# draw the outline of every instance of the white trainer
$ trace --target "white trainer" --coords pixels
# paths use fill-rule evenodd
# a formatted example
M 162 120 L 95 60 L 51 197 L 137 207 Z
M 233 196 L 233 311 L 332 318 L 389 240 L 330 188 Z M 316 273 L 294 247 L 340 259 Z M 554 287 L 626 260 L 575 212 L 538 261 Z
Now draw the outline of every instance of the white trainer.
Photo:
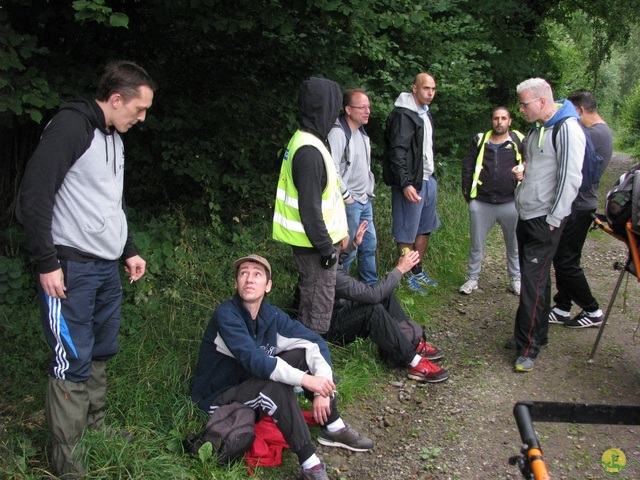
M 469 279 L 460 287 L 459 292 L 468 295 L 472 293 L 472 291 L 478 288 L 478 280 L 476 279 Z
M 514 278 L 510 280 L 510 289 L 514 294 L 518 296 L 520 295 L 521 287 L 521 283 L 520 278 Z

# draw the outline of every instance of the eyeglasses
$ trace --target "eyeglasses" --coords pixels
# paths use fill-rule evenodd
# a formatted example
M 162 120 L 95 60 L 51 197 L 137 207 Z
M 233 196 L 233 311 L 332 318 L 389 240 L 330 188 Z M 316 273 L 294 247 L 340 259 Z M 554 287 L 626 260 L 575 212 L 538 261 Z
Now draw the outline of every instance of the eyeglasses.
M 526 102 L 521 102 L 519 103 L 520 107 L 521 108 L 525 107 L 531 103 L 535 101 L 540 100 L 540 97 L 536 98 Z
M 350 108 L 361 109 L 369 110 L 370 112 L 371 108 L 370 105 L 366 105 L 358 106 L 348 105 Z

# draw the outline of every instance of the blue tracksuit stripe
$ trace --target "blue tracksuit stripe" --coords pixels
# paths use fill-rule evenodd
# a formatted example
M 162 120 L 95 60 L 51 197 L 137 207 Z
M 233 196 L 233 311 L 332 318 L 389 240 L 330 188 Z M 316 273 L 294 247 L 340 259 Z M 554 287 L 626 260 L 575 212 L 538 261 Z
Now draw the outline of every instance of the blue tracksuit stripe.
M 60 299 L 53 298 L 45 294 L 49 312 L 48 318 L 50 330 L 55 338 L 54 359 L 55 366 L 54 369 L 54 377 L 60 379 L 65 379 L 66 372 L 69 367 L 69 362 L 67 358 L 67 353 L 63 341 L 67 344 L 77 359 L 77 353 L 74 345 L 67 325 L 62 312 L 61 303 Z

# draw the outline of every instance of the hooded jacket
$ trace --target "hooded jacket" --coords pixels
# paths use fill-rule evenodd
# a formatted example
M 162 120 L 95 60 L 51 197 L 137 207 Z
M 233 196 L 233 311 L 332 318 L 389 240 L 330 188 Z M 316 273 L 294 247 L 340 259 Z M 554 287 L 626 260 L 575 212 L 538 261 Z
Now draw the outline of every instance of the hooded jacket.
M 295 368 L 276 356 L 282 352 L 294 349 L 305 349 L 307 363 L 311 374 L 333 379 L 330 355 L 326 342 L 318 335 L 307 328 L 302 323 L 293 320 L 281 310 L 265 301 L 262 302 L 255 322 L 236 293 L 232 300 L 225 301 L 216 309 L 207 327 L 200 347 L 199 356 L 190 398 L 204 411 L 208 411 L 213 401 L 227 390 L 253 377 L 272 380 L 294 386 L 300 386 L 304 372 Z
M 582 178 L 582 166 L 586 141 L 582 128 L 578 123 L 578 115 L 572 103 L 568 101 L 557 101 L 558 109 L 551 119 L 543 125 L 536 123 L 527 137 L 526 154 L 527 163 L 523 180 L 515 191 L 516 208 L 522 221 L 544 216 L 549 225 L 559 227 L 564 219 L 571 211 L 572 204 L 578 193 Z M 554 148 L 552 137 L 553 127 L 561 118 L 569 118 L 560 126 L 556 141 L 558 149 Z
M 292 159 L 292 173 L 294 184 L 298 192 L 298 206 L 302 223 L 313 248 L 297 247 L 292 247 L 295 254 L 316 253 L 327 257 L 336 252 L 322 215 L 321 196 L 327 185 L 327 173 L 321 152 L 316 148 L 310 145 L 299 148 Z M 311 77 L 303 82 L 300 88 L 298 97 L 297 118 L 300 130 L 310 133 L 318 138 L 329 148 L 327 136 L 338 116 L 341 106 L 342 97 L 339 86 L 333 81 L 321 78 Z
M 423 158 L 424 140 L 424 121 L 411 93 L 402 92 L 396 101 L 395 106 L 386 121 L 385 140 L 385 153 L 383 159 L 383 180 L 387 186 L 404 188 L 410 185 L 414 186 L 418 190 L 422 188 L 422 182 L 424 178 Z M 431 115 L 427 113 L 431 128 L 432 138 L 432 145 L 435 145 L 434 136 L 434 127 Z
M 30 248 L 36 260 L 39 273 L 47 273 L 59 269 L 58 259 L 81 261 L 112 260 L 137 255 L 128 230 L 123 198 L 124 160 L 124 144 L 116 129 L 107 129 L 103 111 L 94 100 L 77 99 L 63 105 L 44 130 L 39 144 L 28 164 L 18 197 L 17 217 L 25 228 Z

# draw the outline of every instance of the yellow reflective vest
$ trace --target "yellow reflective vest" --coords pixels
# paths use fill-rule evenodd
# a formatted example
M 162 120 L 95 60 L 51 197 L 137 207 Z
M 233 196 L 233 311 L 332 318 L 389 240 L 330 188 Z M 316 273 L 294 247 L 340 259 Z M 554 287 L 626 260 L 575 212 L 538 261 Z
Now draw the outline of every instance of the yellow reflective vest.
M 470 191 L 470 198 L 474 199 L 477 195 L 477 187 L 483 183 L 479 180 L 480 174 L 483 168 L 484 154 L 486 144 L 491 136 L 493 130 L 490 130 L 482 136 L 478 134 L 479 138 L 478 142 L 479 152 L 477 156 L 475 168 Z M 518 165 L 522 165 L 522 155 L 518 148 L 517 144 L 513 139 L 513 135 L 522 143 L 524 136 L 522 133 L 516 130 L 512 130 L 510 133 L 510 141 L 514 149 Z
M 279 177 L 273 219 L 273 239 L 295 246 L 313 248 L 301 221 L 298 203 L 298 192 L 293 182 L 292 167 L 292 159 L 299 148 L 306 145 L 312 146 L 319 150 L 323 158 L 327 175 L 327 184 L 322 194 L 322 215 L 329 234 L 334 244 L 339 242 L 349 234 L 344 202 L 342 198 L 336 169 L 331 154 L 321 140 L 309 133 L 297 130 L 291 139 L 285 152 Z

